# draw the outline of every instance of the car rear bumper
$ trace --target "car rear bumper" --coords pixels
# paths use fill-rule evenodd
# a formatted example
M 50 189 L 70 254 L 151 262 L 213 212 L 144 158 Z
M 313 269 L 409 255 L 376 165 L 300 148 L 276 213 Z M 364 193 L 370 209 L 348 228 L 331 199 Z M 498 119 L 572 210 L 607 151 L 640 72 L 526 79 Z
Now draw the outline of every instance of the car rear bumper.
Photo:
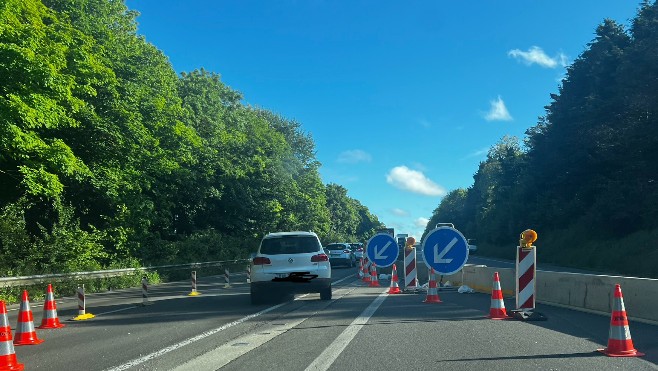
M 351 264 L 351 260 L 352 259 L 339 257 L 333 258 L 330 257 L 329 260 L 332 265 L 349 265 Z
M 253 291 L 263 291 L 267 292 L 272 291 L 280 291 L 294 293 L 312 293 L 319 292 L 330 287 L 331 287 L 331 278 L 316 278 L 309 281 L 300 282 L 294 281 L 270 281 L 252 282 L 251 285 Z

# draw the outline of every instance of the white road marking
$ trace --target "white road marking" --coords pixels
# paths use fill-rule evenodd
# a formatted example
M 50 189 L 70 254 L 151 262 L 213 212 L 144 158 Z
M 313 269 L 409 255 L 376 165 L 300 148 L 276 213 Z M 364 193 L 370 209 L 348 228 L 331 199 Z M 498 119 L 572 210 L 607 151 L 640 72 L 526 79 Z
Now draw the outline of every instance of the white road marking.
M 351 290 L 347 290 L 334 300 L 322 302 L 321 306 L 309 316 L 303 316 L 302 318 L 293 320 L 282 325 L 271 325 L 264 328 L 260 328 L 258 332 L 246 335 L 233 340 L 218 347 L 173 369 L 175 371 L 217 370 L 243 355 L 259 347 L 282 334 L 297 326 L 306 320 L 314 316 L 320 311 L 324 309 L 334 302 L 357 288 L 352 288 Z M 301 308 L 285 315 L 286 317 L 300 310 L 305 308 Z M 280 318 L 276 322 L 284 320 Z
M 388 295 L 388 288 L 374 300 L 325 350 L 306 368 L 306 371 L 324 371 L 329 369 L 329 368 L 341 354 L 342 352 L 368 321 Z
M 107 369 L 107 371 L 120 371 L 125 370 L 161 356 L 181 348 L 185 346 L 213 335 L 217 333 L 240 324 L 254 318 L 272 311 L 289 303 L 285 302 L 268 308 L 261 311 L 244 317 L 214 329 L 205 332 L 201 334 L 178 343 L 164 348 L 160 350 L 113 368 Z M 349 279 L 355 279 L 352 275 L 331 283 L 333 284 L 337 284 Z M 305 294 L 296 298 L 295 300 L 302 299 L 309 294 Z

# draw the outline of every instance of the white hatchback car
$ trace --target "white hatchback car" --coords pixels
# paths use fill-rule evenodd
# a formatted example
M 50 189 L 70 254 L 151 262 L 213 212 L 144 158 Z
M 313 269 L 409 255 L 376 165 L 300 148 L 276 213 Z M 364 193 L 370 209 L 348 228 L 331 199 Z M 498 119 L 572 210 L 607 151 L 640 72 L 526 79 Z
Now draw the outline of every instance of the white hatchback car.
M 267 234 L 262 240 L 259 248 L 251 263 L 251 304 L 261 304 L 275 295 L 282 296 L 298 293 L 320 293 L 321 300 L 330 300 L 332 296 L 331 277 L 331 269 L 329 258 L 324 252 L 318 237 L 314 232 L 281 232 Z

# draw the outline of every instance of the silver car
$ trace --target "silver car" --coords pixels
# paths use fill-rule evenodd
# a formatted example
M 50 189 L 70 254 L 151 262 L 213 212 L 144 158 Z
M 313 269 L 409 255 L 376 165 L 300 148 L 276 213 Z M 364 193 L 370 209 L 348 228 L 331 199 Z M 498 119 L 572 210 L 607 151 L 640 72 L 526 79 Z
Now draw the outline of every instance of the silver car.
M 332 266 L 340 265 L 344 265 L 350 267 L 354 267 L 356 264 L 356 258 L 354 253 L 351 248 L 350 244 L 346 243 L 332 243 L 324 247 L 327 252 L 328 250 L 329 260 Z

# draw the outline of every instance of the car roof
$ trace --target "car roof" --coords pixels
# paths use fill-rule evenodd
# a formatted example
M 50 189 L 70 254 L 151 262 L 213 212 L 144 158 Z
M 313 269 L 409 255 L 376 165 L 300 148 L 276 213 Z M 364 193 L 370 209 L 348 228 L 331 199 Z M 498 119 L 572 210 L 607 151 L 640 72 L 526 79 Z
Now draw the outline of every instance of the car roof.
M 263 238 L 272 238 L 288 236 L 313 236 L 318 237 L 316 236 L 318 235 L 313 232 L 305 231 L 292 231 L 288 232 L 279 232 L 269 233 Z

